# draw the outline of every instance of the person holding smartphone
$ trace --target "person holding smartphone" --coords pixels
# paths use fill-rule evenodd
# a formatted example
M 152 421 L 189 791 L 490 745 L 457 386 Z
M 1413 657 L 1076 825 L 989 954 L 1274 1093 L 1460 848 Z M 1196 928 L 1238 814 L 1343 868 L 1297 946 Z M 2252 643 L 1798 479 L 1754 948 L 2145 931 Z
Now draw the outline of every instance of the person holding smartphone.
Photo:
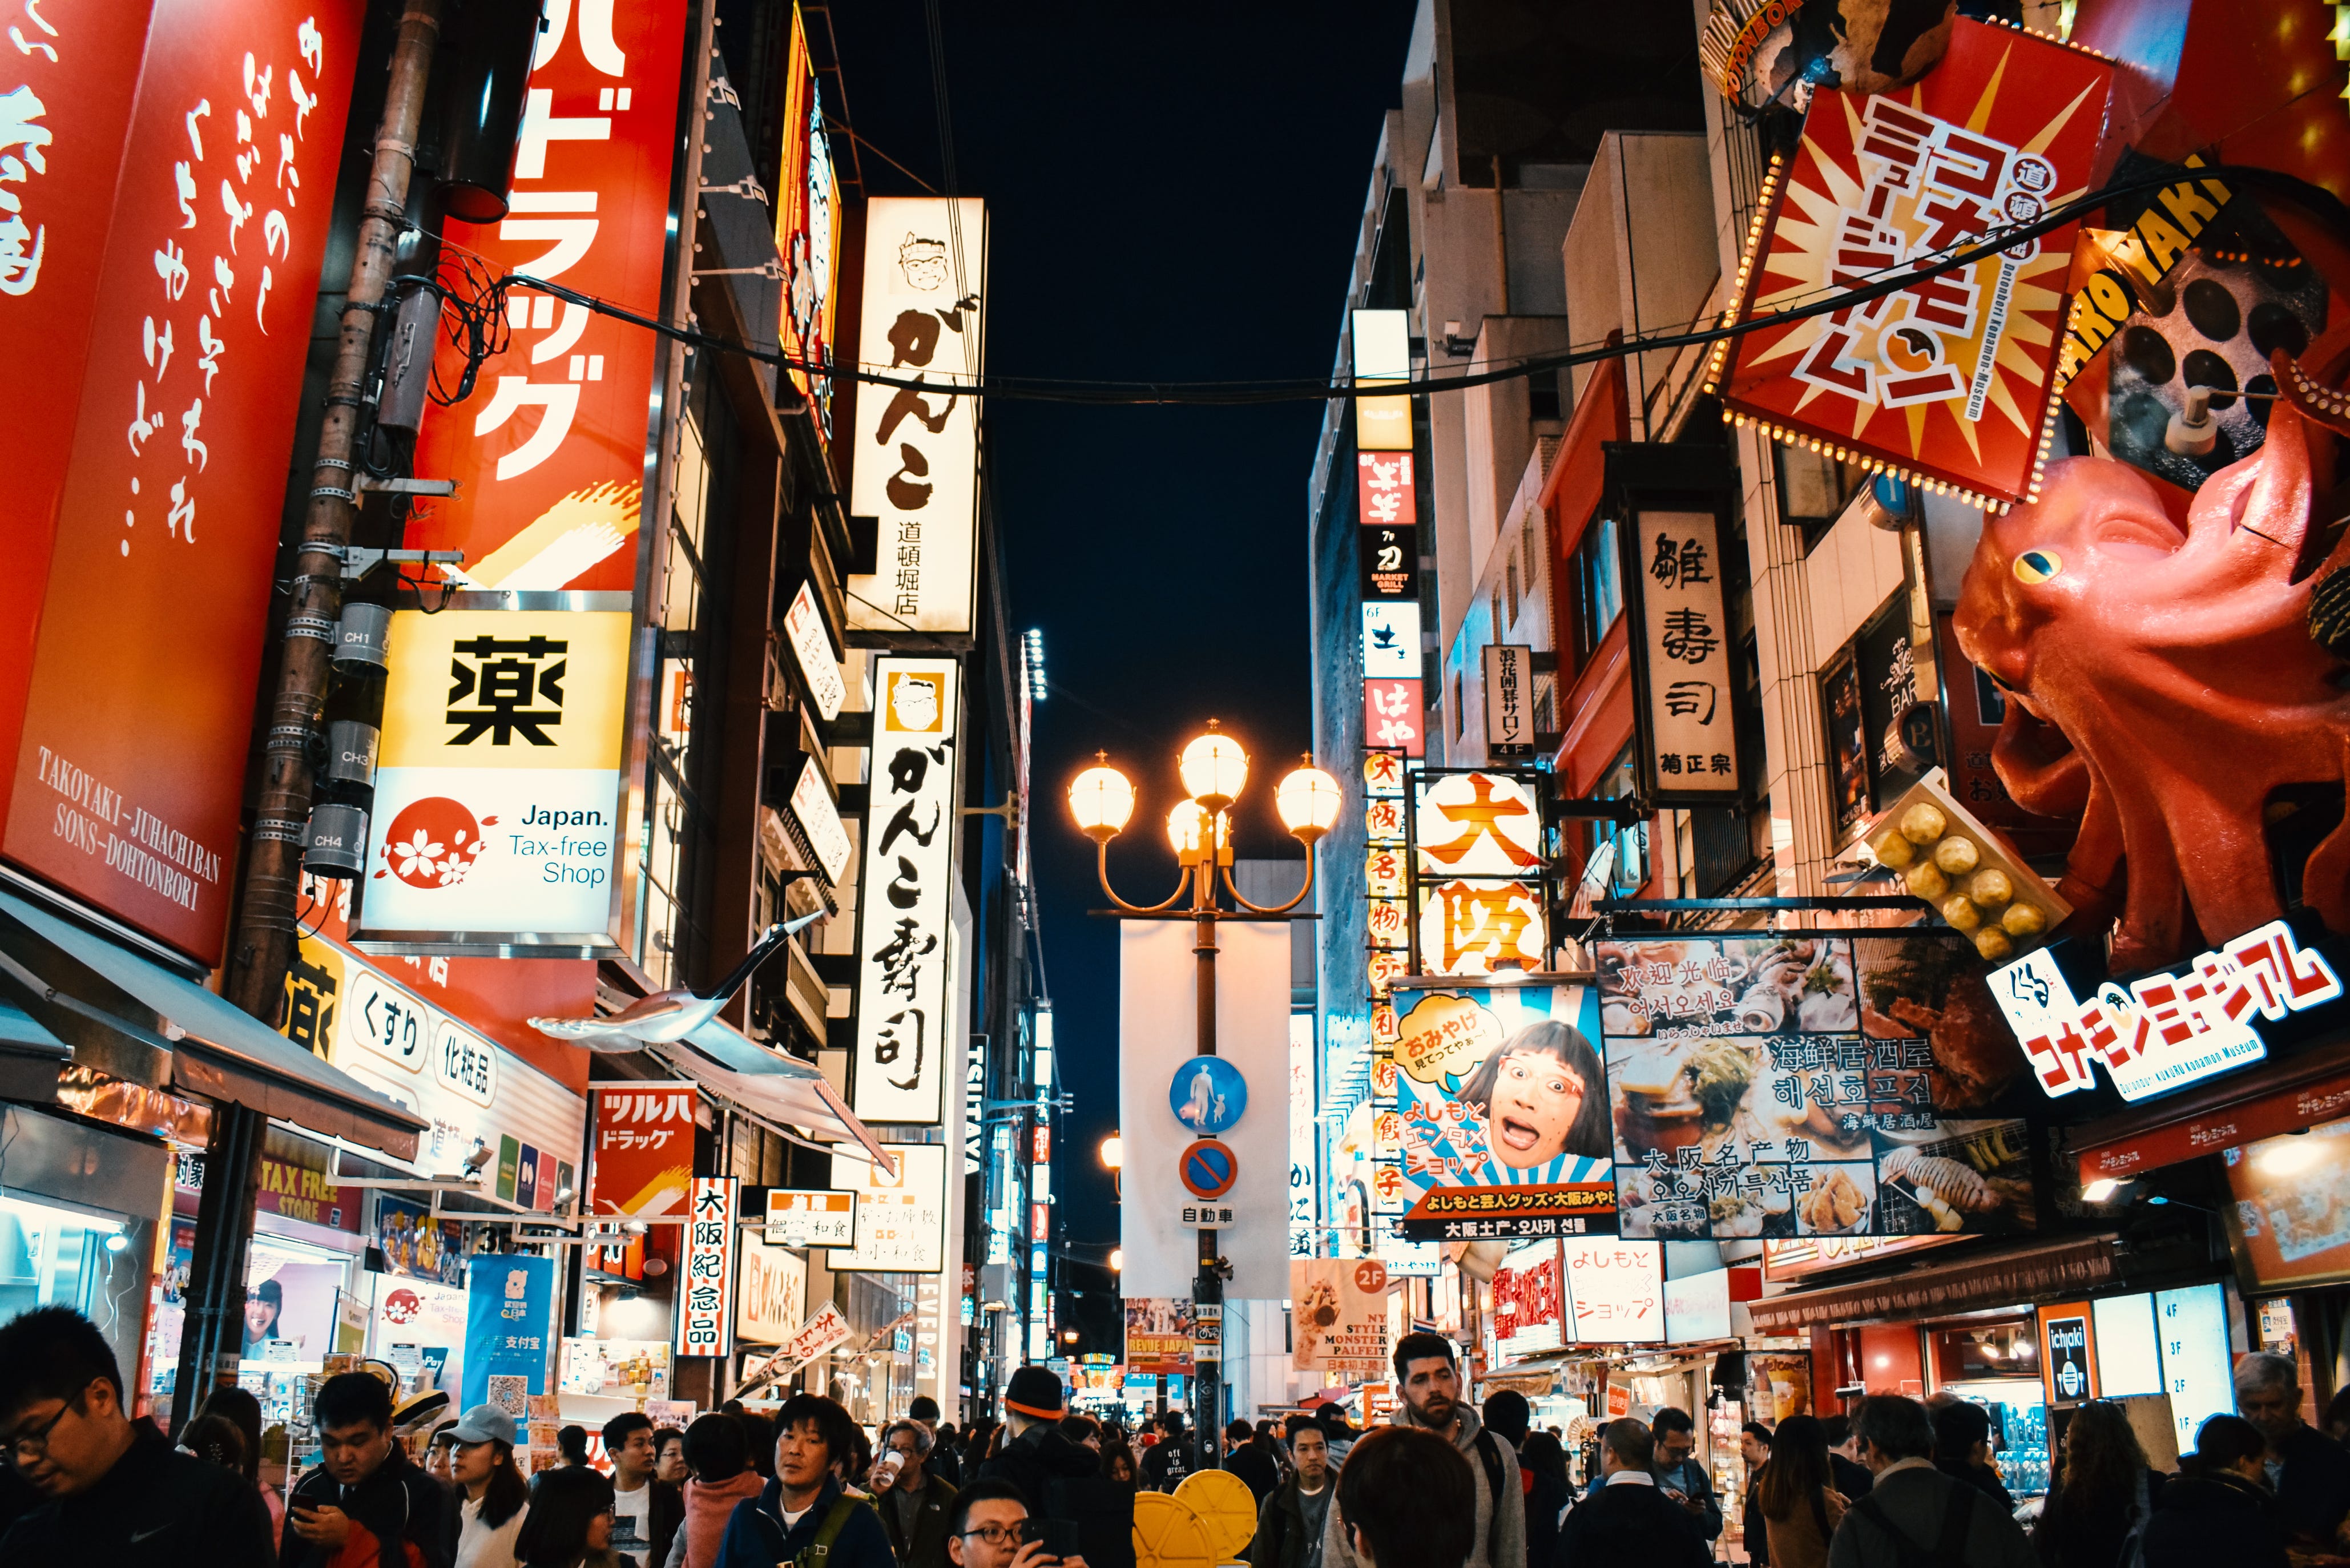
M 1033 1519 L 1018 1488 L 1002 1480 L 981 1480 L 956 1494 L 947 1522 L 947 1553 L 952 1568 L 1084 1568 L 1086 1560 L 1075 1552 L 1076 1525 L 1070 1521 Z
M 352 1372 L 327 1377 L 314 1401 L 314 1425 L 321 1436 L 322 1464 L 305 1473 L 288 1492 L 286 1529 L 279 1551 L 279 1568 L 376 1568 L 403 1562 L 407 1568 L 448 1568 L 457 1532 L 449 1517 L 449 1496 L 442 1484 L 408 1460 L 404 1447 L 391 1435 L 392 1406 L 390 1386 L 369 1372 Z

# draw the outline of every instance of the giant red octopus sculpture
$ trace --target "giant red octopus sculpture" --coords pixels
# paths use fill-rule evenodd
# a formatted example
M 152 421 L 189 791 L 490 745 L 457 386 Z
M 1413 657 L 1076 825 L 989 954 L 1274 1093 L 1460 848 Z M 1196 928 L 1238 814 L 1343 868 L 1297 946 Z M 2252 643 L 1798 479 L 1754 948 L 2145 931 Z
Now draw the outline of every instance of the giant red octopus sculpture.
M 1988 520 L 1963 583 L 1955 625 L 1960 647 L 2008 695 L 1992 761 L 2002 784 L 2026 811 L 2081 820 L 2060 890 L 2078 911 L 2072 929 L 2086 935 L 2112 927 L 2111 965 L 2117 974 L 2159 968 L 2283 913 L 2266 828 L 2316 785 L 2340 789 L 2350 774 L 2350 666 L 2311 636 L 2314 588 L 2350 564 L 2350 537 L 2334 542 L 2334 443 L 2311 427 L 2350 437 L 2350 401 L 2338 390 L 2344 359 L 2314 380 L 2281 349 L 2272 359 L 2280 391 L 2260 451 L 2210 478 L 2187 504 L 2129 465 L 2107 457 L 2066 458 L 2051 465 L 2039 501 Z M 2319 840 L 2302 868 L 2303 898 L 2336 932 L 2350 930 L 2350 817 Z

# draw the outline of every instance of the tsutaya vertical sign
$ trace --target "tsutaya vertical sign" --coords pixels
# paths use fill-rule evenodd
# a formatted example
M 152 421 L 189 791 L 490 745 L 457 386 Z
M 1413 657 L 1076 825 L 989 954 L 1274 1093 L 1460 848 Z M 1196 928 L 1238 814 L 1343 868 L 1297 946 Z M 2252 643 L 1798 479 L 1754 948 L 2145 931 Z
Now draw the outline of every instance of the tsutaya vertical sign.
M 147 5 L 11 4 L 0 62 L 0 347 L 6 348 L 8 499 L 0 502 L 12 581 L 0 593 L 0 764 L 13 779 L 2 847 L 8 861 L 209 965 L 218 962 L 227 918 L 247 747 L 301 384 L 364 8 L 354 0 L 167 0 Z
M 734 1177 L 693 1179 L 684 1248 L 681 1302 L 677 1314 L 676 1351 L 681 1355 L 723 1356 L 729 1353 L 733 1329 L 730 1298 L 733 1287 L 740 1182 Z
M 630 616 L 624 610 L 449 610 L 394 614 L 369 859 L 355 913 L 354 940 L 460 953 L 487 949 L 587 956 L 609 950 L 618 852 L 619 781 Z
M 898 1125 L 936 1126 L 942 1116 L 944 1075 L 961 1065 L 946 1058 L 951 1001 L 948 955 L 957 793 L 958 666 L 953 659 L 929 657 L 877 659 L 872 775 L 859 891 L 860 956 L 856 991 L 857 1042 L 851 1089 L 852 1109 L 863 1120 Z
M 856 402 L 850 509 L 879 520 L 878 572 L 848 578 L 850 628 L 860 630 L 967 633 L 972 629 L 978 509 L 979 400 L 973 392 L 983 370 L 986 211 L 979 198 L 874 198 L 868 202 L 859 356 L 867 367 L 911 384 L 868 386 Z
M 1736 663 L 1721 578 L 1716 518 L 1712 512 L 1646 510 L 1636 512 L 1626 534 L 1626 576 L 1638 584 L 1632 624 L 1639 774 L 1644 792 L 1658 805 L 1700 806 L 1737 800 L 1742 793 L 1736 728 Z
M 464 403 L 427 412 L 416 453 L 416 472 L 460 480 L 457 492 L 409 520 L 408 545 L 464 551 L 464 562 L 447 575 L 470 586 L 512 589 L 632 589 L 650 402 L 661 342 L 641 327 L 517 286 L 508 296 L 510 348 L 484 366 L 477 393 Z M 452 238 L 480 254 L 493 270 L 548 280 L 652 317 L 660 315 L 685 19 L 686 0 L 640 0 L 623 5 L 582 3 L 551 5 L 534 57 L 507 217 L 492 227 L 452 223 Z M 462 369 L 462 350 L 444 343 L 440 369 L 448 385 Z

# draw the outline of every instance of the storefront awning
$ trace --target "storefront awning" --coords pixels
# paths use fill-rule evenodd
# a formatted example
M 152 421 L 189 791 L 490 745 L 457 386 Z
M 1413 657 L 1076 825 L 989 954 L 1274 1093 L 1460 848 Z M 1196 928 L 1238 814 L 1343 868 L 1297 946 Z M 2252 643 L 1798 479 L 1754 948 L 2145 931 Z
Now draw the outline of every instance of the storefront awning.
M 2090 1290 L 2111 1282 L 2115 1276 L 2113 1239 L 2106 1235 L 2045 1242 L 1971 1256 L 1941 1266 L 1910 1269 L 1887 1278 L 1767 1297 L 1748 1303 L 1753 1330 L 1758 1334 L 1788 1334 L 1812 1326 L 1944 1316 Z
M 2350 1041 L 2344 1041 L 2198 1086 L 2181 1094 L 2073 1129 L 2068 1136 L 2084 1184 L 2099 1179 L 2126 1179 L 2145 1172 L 2264 1138 L 2303 1130 L 2318 1123 L 2350 1116 Z
M 897 1163 L 813 1064 L 767 1050 L 721 1021 L 712 1021 L 679 1044 L 661 1048 L 660 1054 L 678 1070 L 758 1117 L 803 1131 L 813 1141 L 851 1146 L 837 1151 L 868 1159 L 894 1175 Z
M 203 1100 L 244 1105 L 272 1118 L 411 1159 L 428 1122 L 296 1045 L 216 994 L 101 937 L 87 932 L 9 894 L 0 892 L 0 984 L 33 1022 L 71 1047 L 69 1058 L 150 1087 L 169 1087 Z

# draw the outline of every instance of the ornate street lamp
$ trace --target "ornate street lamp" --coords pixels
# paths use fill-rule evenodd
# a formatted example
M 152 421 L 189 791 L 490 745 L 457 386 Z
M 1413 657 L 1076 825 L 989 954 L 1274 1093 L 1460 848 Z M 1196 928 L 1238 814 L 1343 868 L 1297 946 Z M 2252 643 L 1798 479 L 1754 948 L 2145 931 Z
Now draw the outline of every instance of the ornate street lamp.
M 1250 767 L 1246 751 L 1211 719 L 1205 732 L 1182 748 L 1178 769 L 1187 796 L 1167 816 L 1167 831 L 1181 868 L 1177 889 L 1158 904 L 1139 905 L 1127 901 L 1109 885 L 1107 847 L 1131 818 L 1137 796 L 1131 783 L 1098 752 L 1097 765 L 1081 773 L 1069 786 L 1069 802 L 1076 826 L 1097 844 L 1097 877 L 1105 895 L 1126 916 L 1147 919 L 1190 919 L 1195 923 L 1198 964 L 1197 1054 L 1215 1055 L 1215 962 L 1219 920 L 1285 919 L 1311 895 L 1315 878 L 1314 845 L 1331 830 L 1342 806 L 1337 780 L 1312 764 L 1310 753 L 1279 783 L 1274 792 L 1275 810 L 1285 830 L 1306 847 L 1306 876 L 1298 893 L 1284 903 L 1263 907 L 1243 896 L 1233 879 L 1230 811 L 1244 790 Z M 1219 1306 L 1230 1265 L 1218 1252 L 1215 1228 L 1200 1228 L 1195 1301 Z M 1201 1430 L 1222 1431 L 1216 1379 L 1201 1381 Z M 1219 876 L 1235 908 L 1220 906 L 1217 887 Z M 1117 1168 L 1106 1143 L 1103 1161 Z

